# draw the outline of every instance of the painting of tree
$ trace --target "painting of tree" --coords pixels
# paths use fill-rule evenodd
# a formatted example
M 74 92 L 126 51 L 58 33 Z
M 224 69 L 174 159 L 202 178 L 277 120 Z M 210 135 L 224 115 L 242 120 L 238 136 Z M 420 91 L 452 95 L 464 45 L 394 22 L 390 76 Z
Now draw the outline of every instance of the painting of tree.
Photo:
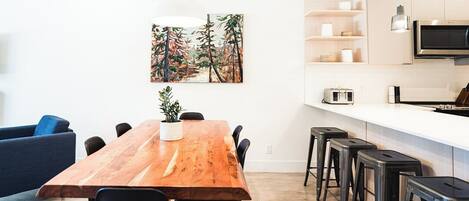
M 152 26 L 151 71 L 150 76 L 152 82 L 181 82 L 220 83 L 243 83 L 243 30 L 244 18 L 242 14 L 207 14 L 206 19 L 207 23 L 201 27 L 193 28 L 161 27 L 154 25 Z

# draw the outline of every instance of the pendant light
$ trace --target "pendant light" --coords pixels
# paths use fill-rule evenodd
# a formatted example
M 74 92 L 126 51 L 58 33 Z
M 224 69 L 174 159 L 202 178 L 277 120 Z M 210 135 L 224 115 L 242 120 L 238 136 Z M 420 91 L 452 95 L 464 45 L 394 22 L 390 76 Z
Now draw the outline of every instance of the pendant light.
M 404 12 L 404 7 L 401 5 L 400 4 L 397 8 L 397 14 L 392 17 L 391 26 L 391 31 L 396 32 L 402 33 L 403 32 L 409 31 L 410 29 L 409 21 L 410 17 L 405 15 Z
M 155 12 L 156 16 L 152 18 L 152 23 L 159 26 L 164 27 L 195 27 L 203 25 L 206 23 L 206 14 L 200 5 L 199 5 L 193 0 L 158 0 Z

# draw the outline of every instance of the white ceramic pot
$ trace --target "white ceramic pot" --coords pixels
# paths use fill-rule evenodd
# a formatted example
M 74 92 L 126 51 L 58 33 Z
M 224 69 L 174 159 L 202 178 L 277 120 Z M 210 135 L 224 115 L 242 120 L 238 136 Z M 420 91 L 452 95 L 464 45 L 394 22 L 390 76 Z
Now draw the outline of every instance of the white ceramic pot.
M 351 10 L 352 8 L 352 2 L 348 0 L 344 1 L 340 1 L 339 4 L 339 9 L 342 10 Z
M 183 138 L 183 126 L 182 121 L 176 122 L 167 123 L 162 121 L 161 123 L 160 121 L 160 140 L 165 141 L 172 141 L 179 140 Z
M 322 24 L 321 27 L 321 36 L 325 37 L 329 37 L 333 36 L 333 28 L 332 24 Z
M 343 49 L 341 52 L 341 61 L 347 63 L 352 63 L 353 61 L 353 51 L 350 49 Z

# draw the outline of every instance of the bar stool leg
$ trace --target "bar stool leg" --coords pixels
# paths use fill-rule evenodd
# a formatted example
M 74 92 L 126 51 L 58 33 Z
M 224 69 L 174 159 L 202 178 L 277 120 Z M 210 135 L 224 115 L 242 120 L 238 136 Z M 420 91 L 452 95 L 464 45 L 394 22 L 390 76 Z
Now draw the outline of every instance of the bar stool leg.
M 421 164 L 418 168 L 417 166 L 415 170 L 415 175 L 418 176 L 422 176 L 423 175 L 422 171 L 423 173 L 422 168 Z
M 332 154 L 330 158 L 329 156 L 328 164 L 326 172 L 326 176 L 324 192 L 323 199 L 321 200 L 326 201 L 327 197 L 329 183 L 331 170 L 332 162 Z M 331 154 L 333 153 L 331 149 Z
M 306 168 L 306 173 L 305 177 L 304 186 L 307 186 L 307 183 L 310 172 L 311 166 L 310 167 L 312 156 L 314 145 L 315 137 L 312 135 L 310 135 L 310 141 L 308 153 L 308 156 Z
M 387 191 L 386 190 L 386 174 L 385 170 L 382 171 L 378 169 L 375 169 L 374 172 L 374 182 L 375 190 L 374 188 L 375 197 L 375 201 L 387 201 L 386 198 Z M 390 199 L 389 201 L 391 201 Z
M 414 171 L 416 176 L 423 176 L 423 174 L 422 165 L 420 165 L 416 167 Z M 427 200 L 421 197 L 420 199 L 421 201 L 425 201 Z M 412 201 L 413 195 L 413 194 L 412 192 L 411 199 Z
M 319 200 L 321 194 L 323 177 L 324 166 L 326 150 L 327 140 L 324 138 L 319 136 L 317 146 L 318 147 L 317 152 L 317 178 L 316 182 L 317 200 Z
M 340 181 L 341 180 L 340 173 L 342 171 L 340 171 L 342 167 L 340 165 L 340 156 L 339 151 L 335 150 L 336 149 L 331 149 L 331 155 L 332 153 L 334 154 L 330 156 L 335 156 L 333 157 L 334 167 L 334 173 L 336 181 L 337 186 L 341 186 Z
M 412 201 L 413 199 L 413 194 L 410 188 L 408 187 L 407 186 L 406 191 L 405 201 Z
M 384 190 L 388 192 L 388 193 L 385 194 L 388 194 L 388 200 L 401 200 L 399 191 L 400 189 L 400 176 L 399 171 L 393 171 L 386 175 L 388 183 L 386 183 L 386 187 Z
M 359 157 L 356 161 L 356 175 L 354 180 L 353 195 L 352 201 L 356 201 L 357 199 L 357 192 L 360 191 L 360 193 L 363 193 L 364 189 L 364 165 Z M 364 201 L 364 197 L 363 196 L 361 201 Z
M 355 180 L 353 176 L 353 170 L 356 169 L 357 165 L 357 156 L 355 153 L 352 157 L 354 164 L 355 165 L 351 168 L 351 172 L 350 174 L 352 175 L 351 180 L 351 185 L 352 193 L 354 188 L 355 183 L 354 182 Z M 361 201 L 364 201 L 365 199 L 364 193 L 364 188 L 359 186 L 358 189 L 363 189 L 363 190 L 360 191 L 359 190 L 358 195 Z M 360 179 L 362 179 L 358 182 L 364 185 L 364 176 L 359 178 Z M 357 173 L 355 173 L 355 178 L 357 175 Z
M 350 178 L 349 183 L 352 190 L 353 190 L 354 186 L 354 181 L 353 172 L 354 166 L 351 166 L 350 168 L 349 175 L 350 173 Z
M 340 171 L 340 201 L 348 201 L 349 193 L 349 185 L 351 180 L 351 176 L 352 158 L 349 151 L 342 151 L 340 155 L 340 164 L 339 166 L 342 171 Z

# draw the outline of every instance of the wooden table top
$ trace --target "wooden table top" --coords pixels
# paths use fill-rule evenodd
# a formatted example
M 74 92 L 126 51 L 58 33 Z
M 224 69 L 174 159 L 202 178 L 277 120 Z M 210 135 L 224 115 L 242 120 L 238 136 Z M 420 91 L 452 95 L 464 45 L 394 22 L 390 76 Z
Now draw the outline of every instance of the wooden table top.
M 154 188 L 161 190 L 171 199 L 216 200 L 251 200 L 242 169 L 238 162 L 236 155 L 236 150 L 228 125 L 225 121 L 183 121 L 184 135 L 183 140 L 168 142 L 159 140 L 159 120 L 148 120 L 125 134 L 95 153 L 76 163 L 49 181 L 40 188 L 37 196 L 42 198 L 59 197 L 82 198 L 93 198 L 99 189 L 105 187 Z

